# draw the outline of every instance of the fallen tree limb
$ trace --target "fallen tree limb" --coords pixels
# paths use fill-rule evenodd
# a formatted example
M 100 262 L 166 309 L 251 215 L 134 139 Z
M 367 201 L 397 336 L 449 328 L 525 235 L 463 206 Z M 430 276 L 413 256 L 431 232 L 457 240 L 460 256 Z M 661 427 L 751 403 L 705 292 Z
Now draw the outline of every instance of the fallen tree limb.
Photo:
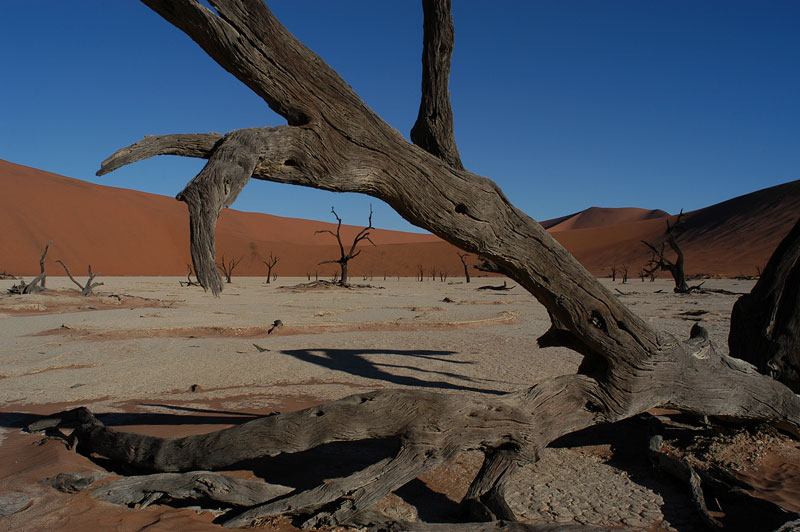
M 92 272 L 91 265 L 88 266 L 88 279 L 84 285 L 81 285 L 72 275 L 65 263 L 60 260 L 55 261 L 62 265 L 69 278 L 79 289 L 82 296 L 89 296 L 93 295 L 93 289 L 105 284 L 101 282 L 97 283 L 93 283 L 94 278 L 100 274 Z
M 270 484 L 260 481 L 247 480 L 209 471 L 195 471 L 188 473 L 168 473 L 132 476 L 90 487 L 94 483 L 107 477 L 107 475 L 92 473 L 82 473 L 60 474 L 44 481 L 60 491 L 71 493 L 88 490 L 90 495 L 100 501 L 126 506 L 136 506 L 143 508 L 161 499 L 182 500 L 197 500 L 206 498 L 219 503 L 236 507 L 249 507 L 289 493 L 293 488 Z
M 514 286 L 508 287 L 505 280 L 502 285 L 484 285 L 477 288 L 477 290 L 485 290 L 502 291 L 506 291 L 510 290 L 514 288 Z

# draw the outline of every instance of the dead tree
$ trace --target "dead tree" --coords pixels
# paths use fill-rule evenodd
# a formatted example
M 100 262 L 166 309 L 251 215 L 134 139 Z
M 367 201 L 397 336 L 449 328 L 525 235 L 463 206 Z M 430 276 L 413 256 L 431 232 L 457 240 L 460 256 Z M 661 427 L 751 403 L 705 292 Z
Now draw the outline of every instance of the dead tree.
M 225 277 L 227 283 L 230 284 L 233 271 L 241 262 L 242 258 L 236 259 L 237 260 L 232 259 L 226 262 L 224 255 L 221 256 L 221 263 L 217 264 L 218 268 L 222 271 Z
M 616 266 L 612 266 L 611 269 L 611 276 L 612 282 L 615 282 L 616 280 L 617 269 Z
M 8 291 L 9 293 L 16 294 L 32 294 L 41 291 L 46 290 L 46 283 L 45 260 L 47 254 L 50 246 L 51 246 L 53 242 L 52 240 L 47 242 L 45 246 L 39 262 L 40 268 L 40 274 L 29 283 L 25 284 L 24 280 L 20 280 L 20 283 L 12 286 Z
M 622 284 L 626 284 L 628 279 L 628 269 L 626 265 L 624 264 L 623 263 L 622 270 L 623 278 L 622 280 Z
M 656 270 L 668 271 L 672 276 L 675 283 L 674 293 L 688 293 L 699 288 L 699 286 L 688 286 L 684 269 L 684 255 L 676 240 L 677 234 L 682 230 L 684 221 L 682 209 L 674 223 L 671 225 L 668 218 L 666 222 L 667 228 L 665 232 L 665 239 L 662 243 L 660 249 L 646 241 L 642 241 L 652 252 L 651 260 L 644 269 L 651 275 L 651 281 L 654 277 L 654 274 Z M 675 252 L 676 258 L 674 262 L 666 258 L 665 251 L 667 245 Z
M 341 231 L 342 221 L 332 206 L 331 211 L 337 221 L 337 228 L 335 233 L 330 230 L 318 230 L 314 234 L 324 233 L 328 233 L 336 238 L 340 252 L 340 258 L 320 262 L 320 264 L 336 263 L 340 265 L 340 274 L 337 274 L 338 280 L 335 277 L 333 282 L 342 286 L 347 286 L 348 282 L 348 262 L 360 254 L 362 250 L 355 250 L 359 243 L 365 240 L 376 246 L 369 237 L 370 232 L 373 228 L 372 223 L 372 219 L 373 211 L 370 205 L 369 224 L 356 234 L 348 251 L 346 251 L 341 238 Z
M 462 263 L 464 270 L 466 280 L 466 284 L 471 282 L 468 265 L 467 264 L 467 260 L 466 260 L 469 255 L 468 253 L 458 253 L 458 255 Z
M 715 350 L 700 327 L 683 340 L 657 331 L 627 308 L 532 219 L 516 208 L 494 182 L 462 169 L 446 156 L 441 158 L 411 144 L 376 115 L 330 67 L 293 37 L 260 0 L 210 0 L 213 11 L 196 0 L 144 0 L 146 4 L 195 40 L 215 60 L 259 95 L 289 122 L 284 126 L 231 131 L 227 135 L 206 134 L 150 137 L 109 157 L 99 173 L 163 153 L 208 158 L 208 163 L 177 197 L 189 206 L 192 255 L 201 284 L 216 294 L 223 285 L 214 265 L 214 229 L 220 209 L 232 203 L 250 177 L 338 191 L 361 192 L 383 199 L 408 220 L 461 248 L 485 258 L 537 298 L 546 307 L 553 326 L 537 340 L 540 348 L 560 346 L 575 350 L 585 358 L 577 373 L 553 378 L 503 396 L 468 396 L 421 390 L 383 390 L 361 393 L 301 411 L 269 416 L 210 434 L 166 439 L 112 430 L 83 408 L 52 417 L 46 424 L 72 426 L 78 452 L 101 455 L 114 462 L 156 472 L 209 471 L 256 458 L 299 452 L 332 442 L 394 439 L 398 452 L 346 477 L 254 503 L 243 488 L 227 494 L 247 509 L 226 520 L 226 526 L 245 526 L 264 516 L 302 517 L 305 527 L 381 519 L 368 511 L 376 501 L 464 450 L 481 450 L 485 460 L 461 503 L 475 520 L 502 520 L 491 530 L 521 528 L 505 500 L 505 488 L 522 464 L 536 461 L 543 448 L 558 437 L 598 424 L 622 420 L 661 405 L 692 414 L 749 422 L 770 421 L 800 435 L 800 399 L 785 385 L 758 373 L 751 365 Z M 426 53 L 449 64 L 453 32 L 433 30 L 452 27 L 448 0 L 425 0 Z M 439 81 L 422 85 L 426 91 L 447 91 L 446 71 L 435 68 L 423 72 Z M 780 263 L 790 264 L 795 280 L 800 264 L 797 248 L 781 249 Z M 428 105 L 449 107 L 448 97 L 433 97 Z M 452 138 L 452 127 L 431 132 L 435 136 Z M 159 490 L 146 487 L 138 492 L 152 494 Z
M 754 364 L 760 372 L 773 377 L 800 394 L 800 299 L 800 271 L 796 262 L 800 252 L 800 223 L 799 221 L 778 247 L 750 293 L 739 298 L 733 308 L 728 342 L 731 355 Z
M 62 260 L 55 261 L 62 265 L 70 280 L 77 285 L 82 296 L 89 296 L 93 295 L 93 289 L 104 284 L 103 282 L 93 283 L 94 278 L 100 274 L 98 273 L 94 273 L 91 268 L 91 265 L 88 266 L 88 279 L 84 285 L 81 285 L 71 274 L 70 270 Z
M 267 268 L 268 269 L 266 279 L 266 284 L 270 284 L 270 280 L 272 276 L 273 269 L 280 259 L 280 257 L 273 255 L 271 251 L 268 260 L 262 261 Z M 310 274 L 307 274 L 308 280 L 310 280 Z

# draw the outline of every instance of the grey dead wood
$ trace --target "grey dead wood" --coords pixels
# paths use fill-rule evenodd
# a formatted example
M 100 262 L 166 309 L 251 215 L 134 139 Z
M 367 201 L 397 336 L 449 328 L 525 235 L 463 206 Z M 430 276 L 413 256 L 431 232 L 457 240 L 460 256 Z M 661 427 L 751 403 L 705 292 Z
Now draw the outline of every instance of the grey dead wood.
M 29 283 L 25 284 L 24 280 L 20 280 L 20 283 L 13 286 L 7 291 L 12 294 L 31 294 L 46 290 L 46 281 L 45 260 L 50 246 L 52 245 L 53 241 L 51 240 L 46 243 L 39 262 L 40 268 L 40 274 Z
M 424 21 L 422 65 L 422 96 L 417 120 L 411 130 L 410 136 L 413 143 L 446 162 L 453 168 L 463 169 L 454 135 L 454 122 L 449 93 L 449 75 L 455 35 L 450 0 L 423 0 Z
M 771 376 L 784 383 L 796 392 L 800 394 L 800 264 L 800 220 L 781 242 L 751 292 L 739 298 L 733 308 L 728 342 L 731 355 L 754 364 L 760 372 Z
M 369 238 L 370 232 L 373 228 L 372 223 L 372 217 L 373 213 L 371 205 L 368 221 L 368 225 L 359 231 L 355 236 L 350 247 L 347 251 L 342 241 L 341 231 L 342 221 L 332 206 L 331 211 L 337 221 L 337 227 L 335 232 L 328 230 L 318 230 L 314 234 L 326 233 L 331 234 L 336 240 L 339 247 L 340 254 L 339 258 L 320 262 L 319 265 L 333 263 L 339 264 L 340 268 L 340 277 L 337 284 L 344 287 L 348 286 L 349 272 L 349 261 L 353 259 L 361 253 L 361 250 L 356 250 L 357 246 L 364 240 L 368 241 L 374 246 L 374 242 Z
M 502 291 L 506 291 L 510 290 L 514 288 L 514 286 L 509 287 L 505 280 L 502 285 L 484 285 L 477 288 L 477 290 L 483 290 Z
M 800 427 L 800 400 L 788 387 L 757 372 L 752 365 L 716 351 L 699 327 L 684 341 L 656 331 L 632 313 L 585 269 L 533 219 L 516 209 L 495 183 L 410 143 L 373 113 L 335 72 L 282 27 L 261 0 L 210 0 L 215 12 L 192 0 L 144 0 L 146 4 L 197 42 L 213 58 L 265 100 L 270 107 L 288 120 L 285 126 L 236 130 L 224 135 L 200 156 L 209 162 L 177 197 L 187 203 L 190 215 L 192 257 L 200 284 L 217 295 L 223 286 L 214 262 L 214 229 L 220 210 L 232 203 L 250 177 L 335 191 L 360 192 L 383 199 L 412 223 L 430 231 L 462 249 L 483 258 L 534 295 L 547 309 L 553 325 L 539 340 L 539 347 L 565 346 L 585 356 L 578 374 L 561 376 L 500 397 L 468 397 L 417 390 L 385 390 L 351 396 L 305 410 L 268 417 L 209 434 L 174 439 L 119 432 L 104 426 L 85 408 L 62 414 L 57 421 L 73 426 L 79 452 L 104 456 L 119 463 L 159 472 L 214 470 L 247 460 L 303 451 L 331 442 L 394 437 L 400 446 L 396 456 L 336 481 L 257 506 L 228 522 L 228 526 L 248 525 L 258 518 L 281 514 L 301 516 L 311 525 L 355 522 L 377 499 L 464 450 L 481 450 L 486 457 L 463 502 L 470 514 L 498 525 L 516 519 L 504 499 L 507 484 L 522 464 L 536 461 L 541 450 L 554 439 L 592 425 L 618 421 L 660 405 L 690 413 L 746 421 L 769 421 L 797 434 Z M 184 138 L 149 148 L 149 155 L 173 153 L 186 144 Z M 101 172 L 125 163 L 126 151 L 105 160 Z M 423 2 L 425 10 L 447 6 L 447 2 Z
M 649 442 L 648 455 L 655 466 L 680 480 L 688 486 L 692 501 L 706 526 L 712 530 L 720 530 L 724 527 L 715 516 L 709 511 L 701 485 L 701 479 L 697 472 L 693 469 L 687 460 L 667 454 L 661 451 L 663 440 L 662 436 L 654 435 Z
M 60 474 L 44 481 L 62 492 L 72 493 L 89 489 L 90 495 L 101 501 L 119 505 L 146 507 L 163 497 L 178 500 L 196 500 L 205 498 L 232 506 L 248 507 L 289 493 L 293 488 L 259 481 L 248 480 L 208 471 L 195 471 L 187 473 L 166 473 L 131 476 L 90 487 L 96 482 L 109 476 L 101 473 L 76 473 Z
M 81 285 L 72 275 L 69 269 L 63 261 L 57 259 L 57 262 L 63 267 L 69 278 L 78 288 L 82 296 L 89 296 L 93 295 L 93 289 L 105 284 L 101 282 L 94 283 L 93 281 L 99 274 L 92 271 L 91 265 L 88 266 L 88 278 L 85 284 Z

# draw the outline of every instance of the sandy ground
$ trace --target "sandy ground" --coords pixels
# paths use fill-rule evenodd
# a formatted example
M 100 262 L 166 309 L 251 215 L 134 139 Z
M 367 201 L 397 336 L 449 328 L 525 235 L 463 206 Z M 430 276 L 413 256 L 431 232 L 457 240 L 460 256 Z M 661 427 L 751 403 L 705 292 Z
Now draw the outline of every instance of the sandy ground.
M 0 509 L 1 530 L 74 530 L 92 522 L 101 529 L 138 530 L 213 530 L 213 514 L 159 506 L 137 511 L 100 504 L 83 495 L 63 495 L 37 482 L 58 472 L 99 470 L 100 466 L 50 440 L 39 446 L 40 436 L 24 434 L 16 427 L 34 417 L 80 404 L 107 415 L 104 422 L 155 434 L 185 435 L 225 427 L 253 415 L 293 410 L 367 390 L 401 387 L 470 394 L 498 394 L 576 370 L 580 357 L 565 349 L 537 349 L 535 341 L 550 325 L 545 309 L 520 287 L 504 292 L 475 290 L 479 285 L 500 283 L 496 278 L 419 283 L 413 279 L 363 281 L 374 288 L 297 290 L 290 287 L 306 280 L 282 278 L 267 286 L 261 278 L 235 278 L 218 299 L 195 287 L 180 287 L 178 278 L 108 277 L 93 298 L 79 298 L 67 278 L 48 277 L 49 294 L 0 297 Z M 572 448 L 554 445 L 537 465 L 520 474 L 509 502 L 526 521 L 586 522 L 635 530 L 695 530 L 695 516 L 682 488 L 642 467 L 615 468 L 613 446 L 596 443 Z M 684 338 L 695 321 L 702 319 L 714 342 L 724 350 L 733 296 L 719 294 L 675 295 L 669 281 L 616 283 L 603 280 L 632 310 L 658 328 Z M 480 463 L 480 456 L 468 453 L 414 481 L 425 486 L 398 492 L 380 503 L 387 512 L 430 520 L 453 509 Z M 753 281 L 709 280 L 704 286 L 738 292 L 749 292 Z M 14 281 L 2 280 L 3 293 Z M 268 335 L 276 319 L 283 323 Z

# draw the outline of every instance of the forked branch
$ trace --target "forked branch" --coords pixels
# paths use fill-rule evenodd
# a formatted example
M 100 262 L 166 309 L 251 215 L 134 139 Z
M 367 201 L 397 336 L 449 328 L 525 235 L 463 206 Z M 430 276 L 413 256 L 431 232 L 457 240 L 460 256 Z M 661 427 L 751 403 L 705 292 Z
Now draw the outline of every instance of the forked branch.
M 78 288 L 82 296 L 88 296 L 93 295 L 93 289 L 105 284 L 101 282 L 97 283 L 93 283 L 94 278 L 100 274 L 92 271 L 91 265 L 88 266 L 88 278 L 85 285 L 81 285 L 72 275 L 69 269 L 63 261 L 57 259 L 57 262 L 62 265 L 69 278 Z
M 342 220 L 338 215 L 332 206 L 331 211 L 337 221 L 337 228 L 335 232 L 328 230 L 321 230 L 315 231 L 315 234 L 326 233 L 330 234 L 336 239 L 340 252 L 340 258 L 320 262 L 319 264 L 336 263 L 340 265 L 340 279 L 338 284 L 342 286 L 347 286 L 348 277 L 348 262 L 360 254 L 362 250 L 356 250 L 359 243 L 365 240 L 376 246 L 369 236 L 370 232 L 373 228 L 372 223 L 372 206 L 370 206 L 370 212 L 367 226 L 361 229 L 355 236 L 347 252 L 343 243 L 341 234 Z

